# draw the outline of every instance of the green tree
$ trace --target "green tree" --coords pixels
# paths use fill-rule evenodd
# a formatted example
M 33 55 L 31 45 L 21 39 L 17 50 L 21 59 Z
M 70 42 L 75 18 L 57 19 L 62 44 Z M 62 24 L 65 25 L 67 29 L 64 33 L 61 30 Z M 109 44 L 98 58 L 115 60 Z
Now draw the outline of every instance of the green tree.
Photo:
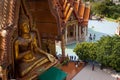
M 97 43 L 97 46 L 99 46 L 97 52 L 97 61 L 104 65 L 104 66 L 108 66 L 110 61 L 108 58 L 109 54 L 110 56 L 112 52 L 112 47 L 113 45 L 111 40 L 112 40 L 110 36 L 108 36 L 104 37 L 106 36 L 102 37 Z
M 110 66 L 118 71 L 120 71 L 120 56 L 119 58 L 120 54 L 120 37 L 116 35 L 114 36 L 110 37 L 112 36 L 105 36 L 100 39 L 97 44 L 99 46 L 97 50 L 97 61 L 100 61 L 98 62 L 105 66 Z
M 85 60 L 89 58 L 88 51 L 89 53 L 88 46 L 89 43 L 82 42 L 84 43 L 77 44 L 74 50 L 74 53 L 75 51 L 78 56 L 80 58 L 78 59 Z
M 110 65 L 111 66 L 118 71 L 120 71 L 120 37 L 116 35 L 117 36 L 114 36 L 112 37 L 113 43 L 114 44 L 112 50 L 113 51 L 111 55 L 110 56 L 111 59 L 109 60 L 111 60 Z
M 75 46 L 74 52 L 76 52 L 77 56 L 78 54 L 79 59 L 84 60 L 95 60 L 97 55 L 96 54 L 96 43 L 84 42 L 83 43 L 77 44 L 76 48 Z
M 120 5 L 116 5 L 113 3 L 111 2 L 113 1 L 107 0 L 103 0 L 105 1 L 100 1 L 96 3 L 97 2 L 92 2 L 91 5 L 92 5 L 91 14 L 103 15 L 103 16 L 115 19 L 116 19 L 120 16 L 119 12 L 120 14 Z
M 90 60 L 95 61 L 97 56 L 96 51 L 97 51 L 97 47 L 96 43 L 90 43 L 89 46 L 90 44 L 89 49 L 89 54 Z
M 104 36 L 99 40 L 95 43 L 88 42 L 84 42 L 79 44 L 75 47 L 74 52 L 78 55 L 79 59 L 84 60 L 88 60 L 97 61 L 103 65 L 107 67 L 111 67 L 116 70 L 119 71 L 120 71 L 120 37 L 116 35 L 114 36 Z

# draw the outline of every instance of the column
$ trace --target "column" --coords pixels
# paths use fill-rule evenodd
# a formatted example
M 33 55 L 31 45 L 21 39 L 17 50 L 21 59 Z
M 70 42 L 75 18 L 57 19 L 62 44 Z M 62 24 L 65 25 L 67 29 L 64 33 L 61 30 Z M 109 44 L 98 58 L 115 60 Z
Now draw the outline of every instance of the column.
M 87 32 L 86 28 L 87 29 L 85 25 L 85 36 L 84 35 L 86 41 L 86 35 L 87 34 L 86 30 Z
M 79 26 L 79 41 L 81 41 L 81 26 Z
M 84 29 L 84 42 L 86 40 L 87 32 L 87 26 L 85 26 Z
M 86 35 L 85 39 L 87 42 L 88 32 L 88 26 L 86 26 Z
M 73 36 L 75 39 L 76 35 L 76 25 L 71 26 L 73 27 Z
M 65 42 L 67 45 L 67 33 L 68 35 L 67 29 L 67 25 L 66 27 L 65 38 L 66 42 Z
M 76 42 L 79 43 L 78 36 L 78 25 L 76 25 Z
M 63 60 L 65 56 L 65 35 L 63 33 L 61 36 L 61 43 L 62 55 Z

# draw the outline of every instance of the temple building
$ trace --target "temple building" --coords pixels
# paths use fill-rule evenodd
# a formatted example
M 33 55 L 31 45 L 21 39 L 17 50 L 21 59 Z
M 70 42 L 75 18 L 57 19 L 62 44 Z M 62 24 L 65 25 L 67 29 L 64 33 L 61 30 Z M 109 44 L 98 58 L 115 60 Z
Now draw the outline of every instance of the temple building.
M 90 7 L 89 2 L 83 3 L 82 0 L 0 0 L 0 79 L 5 80 L 13 79 L 24 80 L 37 80 L 37 77 L 43 72 L 54 66 L 59 62 L 56 58 L 56 54 L 55 41 L 61 41 L 62 57 L 63 61 L 65 57 L 65 45 L 74 42 L 80 42 L 85 40 L 85 36 L 87 35 L 87 27 L 90 11 Z
M 87 32 L 88 26 L 87 28 L 89 17 L 90 11 L 90 7 L 89 2 L 85 2 L 87 3 L 80 1 L 82 0 L 76 0 L 78 1 L 74 0 L 70 0 L 71 4 L 74 8 L 74 9 L 70 17 L 66 26 L 66 30 L 65 35 L 66 45 L 69 44 L 77 42 L 76 43 L 82 42 L 86 40 Z

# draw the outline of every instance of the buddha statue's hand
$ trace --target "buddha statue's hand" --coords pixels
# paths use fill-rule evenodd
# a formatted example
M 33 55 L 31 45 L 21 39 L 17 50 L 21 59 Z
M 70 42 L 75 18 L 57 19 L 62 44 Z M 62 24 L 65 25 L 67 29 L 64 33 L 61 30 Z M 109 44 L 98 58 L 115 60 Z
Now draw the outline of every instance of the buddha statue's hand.
M 53 55 L 49 54 L 47 54 L 48 59 L 52 62 L 54 62 L 55 58 Z

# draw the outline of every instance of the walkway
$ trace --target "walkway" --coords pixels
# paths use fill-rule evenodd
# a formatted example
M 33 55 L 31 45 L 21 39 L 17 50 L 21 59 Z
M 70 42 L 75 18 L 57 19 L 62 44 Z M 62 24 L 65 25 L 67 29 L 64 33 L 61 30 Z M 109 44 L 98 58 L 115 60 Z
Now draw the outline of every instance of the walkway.
M 116 77 L 119 76 L 120 78 L 120 74 L 112 73 L 110 71 L 104 70 L 100 70 L 100 68 L 99 67 L 95 67 L 95 69 L 96 70 L 92 71 L 92 66 L 90 65 L 88 65 L 80 71 L 72 80 L 116 80 Z
M 65 80 L 71 80 L 79 71 L 80 73 L 80 71 L 84 66 L 83 62 L 82 64 L 81 62 L 80 66 L 76 67 L 75 64 L 75 62 L 69 62 L 68 65 L 65 65 L 60 68 L 68 74 L 67 77 L 67 79 Z

